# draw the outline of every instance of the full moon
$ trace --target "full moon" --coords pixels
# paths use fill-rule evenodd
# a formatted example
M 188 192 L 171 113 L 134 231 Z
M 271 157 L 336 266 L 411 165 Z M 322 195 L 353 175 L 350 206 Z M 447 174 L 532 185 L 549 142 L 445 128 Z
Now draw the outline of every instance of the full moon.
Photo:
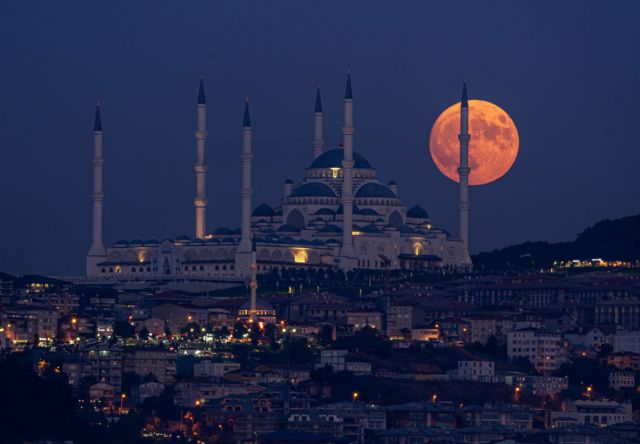
M 469 132 L 471 136 L 469 144 L 469 165 L 471 169 L 469 177 L 469 185 L 483 185 L 497 180 L 509 171 L 516 159 L 519 147 L 519 138 L 516 126 L 508 114 L 501 108 L 489 102 L 480 100 L 469 100 Z M 431 157 L 439 170 L 447 177 L 454 181 L 459 182 L 458 170 L 460 153 L 458 137 L 460 129 L 460 102 L 446 109 L 438 118 L 434 124 L 430 134 L 429 145 Z

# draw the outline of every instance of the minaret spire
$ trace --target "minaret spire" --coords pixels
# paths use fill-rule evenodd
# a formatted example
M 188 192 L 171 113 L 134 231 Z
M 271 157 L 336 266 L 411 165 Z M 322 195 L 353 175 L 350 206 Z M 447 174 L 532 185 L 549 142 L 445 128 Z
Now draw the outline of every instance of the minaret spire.
M 250 269 L 251 267 L 250 294 L 250 311 L 251 319 L 256 319 L 257 299 L 257 259 L 255 239 L 253 239 L 252 242 L 251 258 L 251 262 Z
M 251 181 L 252 165 L 252 131 L 248 96 L 245 101 L 243 120 L 242 137 L 242 178 L 241 201 L 242 212 L 241 229 L 241 239 L 236 252 L 236 273 L 240 276 L 249 276 L 250 274 L 252 244 L 251 239 L 251 221 L 252 187 Z
M 469 110 L 467 92 L 467 85 L 464 81 L 462 92 L 460 114 L 460 132 L 458 136 L 460 147 L 460 161 L 458 170 L 459 174 L 459 236 L 463 244 L 464 263 L 470 265 L 468 228 L 469 222 L 469 208 L 468 183 L 469 175 L 471 170 L 468 163 L 469 153 L 469 143 L 471 136 L 469 133 Z
M 92 165 L 93 163 L 93 187 L 92 200 L 93 204 L 92 217 L 92 241 L 87 258 L 86 267 L 87 276 L 97 274 L 97 265 L 106 255 L 106 251 L 103 244 L 102 222 L 104 193 L 103 192 L 103 137 L 101 116 L 99 101 L 96 106 L 93 131 L 94 147 Z
M 207 202 L 206 195 L 206 176 L 207 166 L 205 162 L 205 152 L 207 135 L 206 126 L 206 100 L 204 86 L 204 80 L 202 76 L 200 79 L 198 97 L 196 111 L 197 109 L 197 128 L 195 132 L 196 146 L 196 163 L 194 166 L 196 177 L 196 196 L 194 200 L 195 210 L 195 237 L 198 239 L 204 239 L 206 232 L 206 206 Z
M 322 154 L 324 146 L 323 133 L 323 111 L 320 90 L 319 85 L 316 89 L 316 93 L 314 113 L 314 138 L 313 142 L 314 150 L 314 158 L 316 158 Z
M 342 194 L 343 216 L 343 236 L 342 249 L 340 254 L 341 258 L 341 268 L 346 269 L 354 268 L 355 257 L 353 245 L 352 231 L 353 227 L 353 187 L 352 183 L 353 167 L 354 163 L 353 158 L 353 98 L 351 82 L 351 73 L 349 69 L 347 76 L 344 103 L 344 124 L 342 129 L 343 137 L 343 181 Z

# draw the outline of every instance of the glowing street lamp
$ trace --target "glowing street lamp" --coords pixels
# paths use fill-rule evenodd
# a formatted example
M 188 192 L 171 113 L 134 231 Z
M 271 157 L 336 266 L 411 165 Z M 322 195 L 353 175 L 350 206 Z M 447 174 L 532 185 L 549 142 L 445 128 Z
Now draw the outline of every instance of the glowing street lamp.
M 437 403 L 438 396 L 436 395 L 438 394 L 433 394 L 431 398 L 432 398 L 432 403 L 435 404 Z
M 357 398 L 358 400 L 359 394 L 358 392 L 357 392 L 353 392 L 352 394 L 353 402 L 356 402 Z

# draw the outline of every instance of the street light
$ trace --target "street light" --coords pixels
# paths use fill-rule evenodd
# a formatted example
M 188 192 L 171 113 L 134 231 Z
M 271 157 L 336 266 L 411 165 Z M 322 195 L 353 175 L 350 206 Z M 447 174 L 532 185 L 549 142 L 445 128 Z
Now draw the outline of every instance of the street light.
M 353 392 L 352 396 L 353 400 L 353 402 L 355 402 L 359 396 L 359 393 L 357 392 Z
M 123 392 L 120 396 L 120 414 L 122 414 L 123 408 L 123 404 L 125 397 L 126 399 L 126 394 L 124 393 Z
M 432 397 L 432 403 L 435 404 L 437 403 L 437 398 L 438 398 L 437 394 L 433 394 Z

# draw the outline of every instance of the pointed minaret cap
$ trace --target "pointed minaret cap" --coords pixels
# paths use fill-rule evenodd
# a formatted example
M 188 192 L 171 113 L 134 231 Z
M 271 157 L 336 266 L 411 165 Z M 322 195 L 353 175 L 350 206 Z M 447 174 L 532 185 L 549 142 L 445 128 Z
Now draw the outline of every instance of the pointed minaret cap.
M 197 104 L 202 104 L 202 105 L 206 104 L 206 100 L 204 86 L 204 78 L 202 75 L 200 79 Z
M 316 90 L 315 107 L 314 112 L 317 113 L 321 113 L 323 112 L 322 105 L 320 90 L 320 89 L 319 85 Z
M 100 111 L 100 105 L 99 100 L 96 105 L 96 109 L 95 116 L 93 132 L 100 132 L 102 131 L 102 127 Z
M 346 87 L 345 92 L 345 99 L 353 99 L 352 89 L 351 82 L 351 70 L 349 69 L 347 73 Z
M 466 80 L 463 84 L 462 96 L 461 101 L 461 107 L 466 108 L 468 108 L 467 86 Z
M 247 96 L 245 99 L 245 104 L 243 122 L 243 127 L 251 127 L 251 123 L 249 107 L 249 99 Z

